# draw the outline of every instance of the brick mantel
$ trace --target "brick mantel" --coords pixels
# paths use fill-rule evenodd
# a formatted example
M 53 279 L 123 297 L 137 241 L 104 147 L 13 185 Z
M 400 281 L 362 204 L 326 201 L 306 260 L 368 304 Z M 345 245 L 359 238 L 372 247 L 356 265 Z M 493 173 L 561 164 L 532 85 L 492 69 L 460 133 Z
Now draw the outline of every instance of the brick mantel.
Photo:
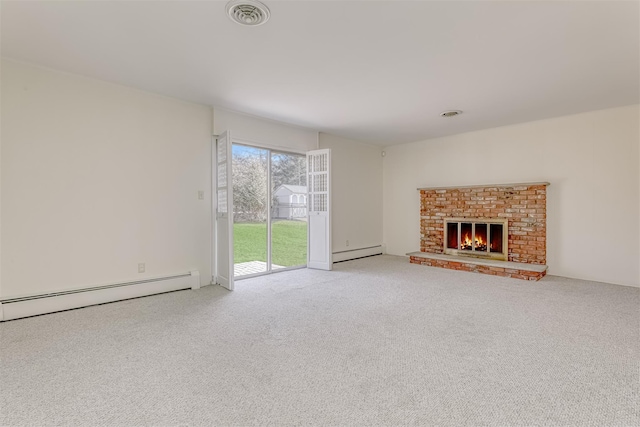
M 444 219 L 453 217 L 464 218 L 503 218 L 508 220 L 508 261 L 520 263 L 546 265 L 546 189 L 548 182 L 533 183 L 448 187 L 420 188 L 420 251 L 425 253 L 442 254 L 444 250 Z

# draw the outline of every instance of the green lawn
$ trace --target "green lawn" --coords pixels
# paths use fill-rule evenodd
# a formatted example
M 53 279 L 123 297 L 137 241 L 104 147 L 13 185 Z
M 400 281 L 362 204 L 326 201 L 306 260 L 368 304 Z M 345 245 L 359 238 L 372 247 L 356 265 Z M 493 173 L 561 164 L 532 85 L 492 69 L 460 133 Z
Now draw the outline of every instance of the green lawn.
M 294 266 L 306 264 L 307 250 L 307 223 L 303 221 L 295 221 L 283 220 L 273 222 L 272 229 L 272 262 L 277 265 L 284 266 Z M 234 262 L 239 263 L 251 261 L 266 261 L 267 251 L 267 232 L 266 223 L 234 223 Z

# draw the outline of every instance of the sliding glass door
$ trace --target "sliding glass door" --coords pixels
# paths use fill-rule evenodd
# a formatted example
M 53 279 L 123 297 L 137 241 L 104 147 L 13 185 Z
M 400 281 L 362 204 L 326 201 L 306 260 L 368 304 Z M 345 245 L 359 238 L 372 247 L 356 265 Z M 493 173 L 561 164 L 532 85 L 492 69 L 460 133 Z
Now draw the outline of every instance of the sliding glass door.
M 267 273 L 275 270 L 306 265 L 307 253 L 307 207 L 306 162 L 304 155 L 276 152 L 266 149 L 237 144 L 232 145 L 233 217 L 233 227 L 234 277 L 238 278 Z

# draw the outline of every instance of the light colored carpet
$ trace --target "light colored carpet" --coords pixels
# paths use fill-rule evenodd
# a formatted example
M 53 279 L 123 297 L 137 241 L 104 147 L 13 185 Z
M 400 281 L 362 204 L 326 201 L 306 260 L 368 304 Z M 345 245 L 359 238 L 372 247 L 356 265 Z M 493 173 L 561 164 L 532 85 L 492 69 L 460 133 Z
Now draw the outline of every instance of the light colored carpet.
M 0 324 L 0 425 L 519 425 L 639 425 L 639 321 L 640 289 L 553 277 L 535 283 L 408 264 L 406 257 L 378 256 L 335 265 L 334 272 L 296 270 L 240 281 L 234 293 L 213 285 L 196 291 L 177 292 Z

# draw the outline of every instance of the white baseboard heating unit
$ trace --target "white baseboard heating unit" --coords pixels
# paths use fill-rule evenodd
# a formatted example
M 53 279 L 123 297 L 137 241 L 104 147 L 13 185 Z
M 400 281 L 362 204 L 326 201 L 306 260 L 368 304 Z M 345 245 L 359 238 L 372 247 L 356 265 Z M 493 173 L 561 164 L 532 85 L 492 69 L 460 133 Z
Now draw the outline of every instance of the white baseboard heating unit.
M 37 315 L 100 304 L 172 291 L 187 289 L 200 289 L 200 279 L 198 271 L 192 271 L 187 273 L 161 277 L 156 277 L 133 281 L 99 286 L 11 298 L 0 299 L 0 321 L 10 320 Z
M 356 259 L 369 256 L 378 255 L 382 254 L 386 252 L 384 245 L 375 246 L 357 249 L 341 251 L 337 252 L 333 252 L 332 256 L 333 263 Z

